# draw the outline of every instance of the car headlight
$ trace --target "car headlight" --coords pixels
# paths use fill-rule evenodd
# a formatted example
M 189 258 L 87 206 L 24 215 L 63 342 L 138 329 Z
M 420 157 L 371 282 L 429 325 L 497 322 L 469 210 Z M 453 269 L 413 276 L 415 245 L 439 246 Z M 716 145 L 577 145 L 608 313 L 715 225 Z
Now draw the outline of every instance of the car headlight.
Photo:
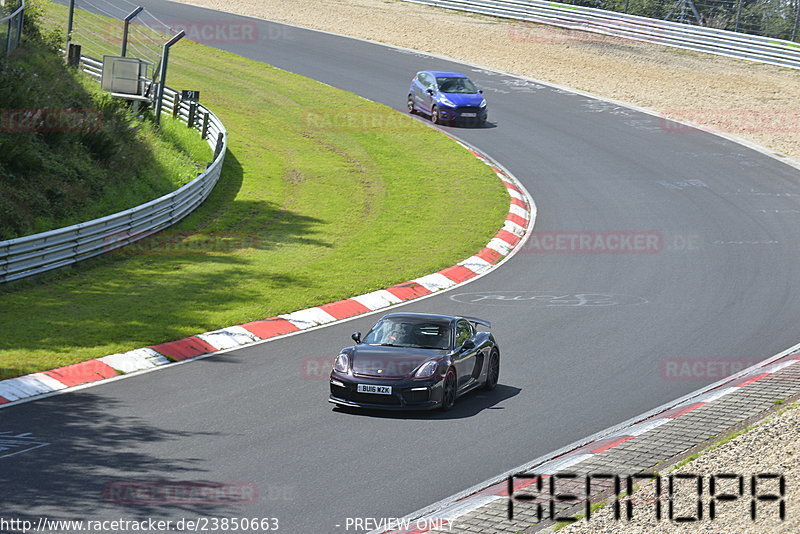
M 440 101 L 441 103 L 450 107 L 455 107 L 455 104 L 446 97 L 444 96 L 440 96 Z
M 487 104 L 486 100 L 484 99 L 482 99 L 481 103 L 479 105 L 480 108 L 485 108 Z
M 334 363 L 333 367 L 335 371 L 342 373 L 347 373 L 349 368 L 349 358 L 348 354 L 344 353 L 340 353 L 337 357 Z
M 433 376 L 436 372 L 438 368 L 438 361 L 428 361 L 420 367 L 417 371 L 414 376 L 418 378 L 427 378 Z

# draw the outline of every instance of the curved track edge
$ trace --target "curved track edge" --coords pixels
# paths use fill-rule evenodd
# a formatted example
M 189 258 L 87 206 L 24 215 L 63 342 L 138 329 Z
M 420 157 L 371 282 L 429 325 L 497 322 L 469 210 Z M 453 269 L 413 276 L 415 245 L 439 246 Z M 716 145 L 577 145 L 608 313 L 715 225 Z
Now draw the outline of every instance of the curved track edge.
M 346 299 L 280 315 L 190 336 L 186 338 L 110 355 L 49 370 L 0 381 L 0 409 L 133 376 L 231 351 L 247 345 L 263 343 L 350 320 L 354 318 L 380 312 L 414 301 L 418 301 L 467 284 L 492 272 L 515 255 L 529 237 L 535 223 L 537 211 L 533 198 L 523 185 L 507 170 L 478 149 L 451 135 L 442 132 L 466 149 L 492 169 L 505 186 L 510 199 L 509 210 L 501 228 L 482 250 L 459 263 L 424 276 L 386 288 Z
M 513 499 L 513 494 L 533 485 L 539 475 L 544 479 L 560 472 L 594 472 L 613 473 L 615 467 L 619 471 L 620 458 L 631 458 L 622 453 L 598 470 L 598 454 L 613 454 L 616 447 L 650 432 L 659 432 L 659 427 L 669 424 L 672 440 L 677 433 L 688 442 L 678 454 L 664 446 L 650 445 L 651 453 L 642 460 L 637 456 L 643 445 L 638 446 L 636 460 L 620 475 L 655 471 L 655 467 L 664 468 L 696 447 L 737 428 L 746 422 L 751 422 L 769 415 L 777 402 L 800 395 L 800 364 L 800 343 L 748 368 L 688 394 L 521 465 L 395 521 L 394 525 L 417 525 L 418 528 L 394 528 L 373 530 L 368 534 L 421 534 L 435 527 L 449 529 L 466 523 L 489 531 L 503 515 L 497 513 L 498 508 L 507 508 Z M 519 531 L 533 525 L 529 517 L 526 525 L 508 522 L 501 531 Z M 537 527 L 546 528 L 554 522 L 543 522 Z M 709 412 L 703 417 L 701 408 Z M 691 413 L 693 418 L 682 418 Z M 645 461 L 637 466 L 635 461 Z M 587 465 L 576 467 L 585 461 Z M 571 502 L 565 509 L 575 505 Z
M 608 97 L 559 83 L 512 72 L 434 52 L 424 51 L 402 46 L 317 28 L 306 27 L 298 24 L 225 10 L 212 8 L 175 0 L 164 1 L 180 5 L 188 5 L 201 10 L 224 13 L 247 19 L 251 19 L 353 40 L 393 49 L 404 53 L 415 54 L 457 63 L 480 70 L 528 81 L 558 90 L 612 104 L 656 117 L 663 120 L 682 125 L 734 142 L 800 170 L 800 157 L 792 156 L 745 137 L 695 122 L 671 117 L 655 109 Z

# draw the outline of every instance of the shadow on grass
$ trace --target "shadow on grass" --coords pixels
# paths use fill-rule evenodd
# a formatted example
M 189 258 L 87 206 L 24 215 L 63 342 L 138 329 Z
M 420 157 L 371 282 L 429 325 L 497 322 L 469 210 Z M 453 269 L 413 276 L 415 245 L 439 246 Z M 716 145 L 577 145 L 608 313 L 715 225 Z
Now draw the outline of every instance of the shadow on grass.
M 296 243 L 309 244 L 329 248 L 331 244 L 311 236 L 319 231 L 314 227 L 324 222 L 317 218 L 299 214 L 281 207 L 276 202 L 241 200 L 236 199 L 243 180 L 244 168 L 230 149 L 226 155 L 223 173 L 213 192 L 202 206 L 172 228 L 113 252 L 111 256 L 135 256 L 141 254 L 165 255 L 230 253 L 245 249 L 270 250 L 278 246 Z
M 142 417 L 131 415 L 132 409 L 108 396 L 101 396 L 86 392 L 76 392 L 5 409 L 0 418 L 0 441 L 10 448 L 0 452 L 0 515 L 24 519 L 42 515 L 55 518 L 94 519 L 123 517 L 133 519 L 160 518 L 166 515 L 227 515 L 235 510 L 231 502 L 210 502 L 208 497 L 201 503 L 176 502 L 175 494 L 160 494 L 155 491 L 124 492 L 124 488 L 140 483 L 152 484 L 150 490 L 167 487 L 219 486 L 219 481 L 197 479 L 208 471 L 200 466 L 207 461 L 187 454 L 186 444 L 194 441 L 219 439 L 219 432 L 185 430 L 156 426 Z M 14 456 L 3 456 L 15 451 Z
M 65 346 L 78 348 L 120 343 L 141 346 L 174 340 L 203 331 L 189 328 L 201 328 L 205 310 L 235 308 L 252 296 L 252 286 L 277 290 L 308 285 L 312 282 L 300 273 L 270 272 L 268 267 L 253 269 L 254 264 L 264 261 L 257 252 L 297 243 L 329 248 L 330 244 L 316 237 L 325 221 L 281 208 L 274 203 L 265 201 L 235 200 L 243 180 L 243 168 L 233 152 L 228 152 L 220 181 L 209 199 L 188 218 L 177 226 L 180 230 L 167 230 L 119 251 L 37 279 L 5 286 L 0 291 L 0 346 L 1 350 L 14 353 L 0 361 L 0 379 L 32 372 L 31 367 L 41 369 L 43 365 L 28 355 L 33 351 L 54 351 Z M 155 337 L 152 325 L 162 325 Z

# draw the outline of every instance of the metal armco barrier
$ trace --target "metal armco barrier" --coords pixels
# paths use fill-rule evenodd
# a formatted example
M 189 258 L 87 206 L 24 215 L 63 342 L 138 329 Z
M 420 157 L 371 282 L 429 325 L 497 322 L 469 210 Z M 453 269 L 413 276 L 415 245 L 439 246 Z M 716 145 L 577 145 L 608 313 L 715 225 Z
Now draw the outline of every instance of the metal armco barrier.
M 776 65 L 784 67 L 800 68 L 800 44 L 778 39 L 648 18 L 592 8 L 537 0 L 403 0 L 408 2 L 517 20 L 544 24 L 626 38 Z
M 22 37 L 25 5 L 24 0 L 6 5 L 6 3 L 0 0 L 0 57 L 10 54 L 18 45 Z M 9 15 L 1 16 L 16 5 L 17 7 Z
M 72 264 L 116 249 L 139 240 L 171 226 L 193 211 L 207 198 L 219 179 L 227 147 L 227 132 L 218 118 L 207 107 L 197 104 L 198 113 L 209 115 L 205 138 L 214 152 L 214 158 L 205 171 L 190 182 L 173 192 L 131 209 L 83 223 L 46 232 L 0 242 L 0 283 L 21 279 Z M 101 76 L 102 62 L 84 55 L 81 59 L 84 71 L 97 78 Z M 163 114 L 172 114 L 174 103 L 179 101 L 179 93 L 169 88 L 164 89 Z M 188 117 L 188 106 L 178 103 L 177 116 L 186 123 Z M 194 129 L 200 131 L 203 126 L 195 124 Z

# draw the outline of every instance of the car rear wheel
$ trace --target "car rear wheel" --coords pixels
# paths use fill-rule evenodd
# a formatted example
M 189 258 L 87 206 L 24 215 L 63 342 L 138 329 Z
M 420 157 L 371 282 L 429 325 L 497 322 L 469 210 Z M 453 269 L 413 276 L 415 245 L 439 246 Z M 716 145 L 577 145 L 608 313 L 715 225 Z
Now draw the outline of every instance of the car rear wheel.
M 441 124 L 441 119 L 439 113 L 438 107 L 434 105 L 431 110 L 431 122 L 435 124 Z
M 451 369 L 446 376 L 443 386 L 443 392 L 441 408 L 443 411 L 447 411 L 451 409 L 455 403 L 456 393 L 456 377 L 454 372 Z
M 497 349 L 493 349 L 489 358 L 489 362 L 487 370 L 487 377 L 486 382 L 484 385 L 484 389 L 490 391 L 495 389 L 499 380 L 499 372 L 500 368 L 499 353 Z
M 408 112 L 411 114 L 416 114 L 416 110 L 414 104 L 413 98 L 411 94 L 409 94 L 408 97 L 407 104 Z

